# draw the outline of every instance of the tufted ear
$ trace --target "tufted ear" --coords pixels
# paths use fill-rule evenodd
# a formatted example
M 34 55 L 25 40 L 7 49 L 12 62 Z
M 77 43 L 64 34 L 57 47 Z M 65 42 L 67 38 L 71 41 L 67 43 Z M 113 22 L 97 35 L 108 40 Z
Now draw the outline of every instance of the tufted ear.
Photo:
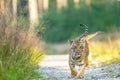
M 71 45 L 73 42 L 73 40 L 68 40 L 69 44 Z

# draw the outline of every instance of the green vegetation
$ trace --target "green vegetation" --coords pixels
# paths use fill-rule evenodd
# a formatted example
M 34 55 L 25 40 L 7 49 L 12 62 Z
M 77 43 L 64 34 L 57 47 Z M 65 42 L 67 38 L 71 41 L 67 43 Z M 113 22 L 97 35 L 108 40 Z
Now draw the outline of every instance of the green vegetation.
M 1 14 L 0 17 L 0 80 L 42 80 L 42 76 L 41 78 L 40 73 L 37 72 L 38 66 L 39 68 L 38 63 L 40 62 L 44 55 L 44 51 L 42 50 L 43 46 L 39 44 L 42 41 L 39 41 L 37 37 L 32 37 L 31 39 L 31 34 L 26 31 L 27 26 L 26 28 L 24 24 L 24 23 L 17 23 L 17 21 L 15 21 L 7 14 Z
M 0 79 L 3 80 L 31 80 L 35 79 L 37 80 L 41 78 L 41 76 L 34 70 L 37 70 L 38 66 L 31 60 L 32 55 L 33 57 L 32 52 L 29 51 L 29 50 L 21 48 L 20 46 L 16 46 L 16 47 L 12 49 L 7 43 L 2 43 L 4 44 L 0 45 L 1 46 L 0 51 L 1 55 L 0 53 Z M 38 56 L 37 54 L 36 58 Z
M 119 77 L 120 77 L 120 72 L 116 77 L 116 78 Z
M 106 31 L 104 32 L 114 31 L 118 29 L 118 14 L 119 16 L 118 9 L 118 4 L 116 0 L 110 0 L 112 1 L 106 0 L 102 1 L 94 0 L 94 1 L 92 0 L 92 2 L 89 6 L 84 3 L 86 2 L 82 1 L 80 2 L 79 7 L 80 8 L 75 8 L 73 3 L 72 1 L 74 0 L 69 0 L 68 7 L 66 8 L 62 8 L 61 11 L 56 10 L 55 8 L 51 8 L 47 11 L 45 11 L 41 20 L 39 21 L 44 25 L 39 25 L 46 28 L 46 31 L 44 35 L 44 40 L 47 42 L 62 42 L 66 41 L 71 38 L 74 38 L 78 36 L 82 33 L 84 32 L 79 26 L 80 23 L 86 24 L 89 28 L 89 33 L 93 33 L 97 31 Z

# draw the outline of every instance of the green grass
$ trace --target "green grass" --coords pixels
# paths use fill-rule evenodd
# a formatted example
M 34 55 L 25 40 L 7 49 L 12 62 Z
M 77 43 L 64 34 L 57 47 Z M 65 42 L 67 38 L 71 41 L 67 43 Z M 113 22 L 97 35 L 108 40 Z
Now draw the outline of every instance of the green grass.
M 15 46 L 14 48 L 11 48 L 10 45 L 6 44 L 2 44 L 4 45 L 1 45 L 0 50 L 0 54 L 1 52 L 0 57 L 0 79 L 3 80 L 30 80 L 37 79 L 35 80 L 42 79 L 42 78 L 36 71 L 38 67 L 38 65 L 37 65 L 32 61 L 33 53 L 34 52 L 30 52 L 28 49 L 24 49 L 19 46 Z M 37 55 L 33 57 L 37 57 L 39 56 L 39 58 L 42 56 L 38 55 Z

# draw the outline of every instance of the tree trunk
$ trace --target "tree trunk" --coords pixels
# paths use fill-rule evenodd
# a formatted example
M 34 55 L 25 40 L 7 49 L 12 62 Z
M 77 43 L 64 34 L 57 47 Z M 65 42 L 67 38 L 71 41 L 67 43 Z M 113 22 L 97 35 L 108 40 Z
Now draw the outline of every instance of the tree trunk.
M 17 15 L 17 0 L 10 0 L 10 12 L 13 18 L 16 19 Z
M 43 6 L 44 10 L 48 10 L 49 4 L 49 0 L 43 0 Z
M 29 0 L 28 4 L 29 6 L 29 16 L 30 26 L 29 30 L 30 32 L 34 32 L 34 28 L 38 23 L 38 11 L 37 0 Z
M 4 5 L 4 0 L 1 0 L 0 3 L 0 12 L 3 13 L 4 13 L 5 3 Z
M 43 0 L 38 0 L 38 11 L 39 15 L 38 13 L 39 17 L 40 18 L 41 18 L 43 9 Z
M 79 6 L 80 0 L 74 0 L 74 2 L 75 8 L 79 8 Z
M 88 5 L 89 6 L 91 2 L 91 0 L 85 0 L 87 6 Z
M 67 7 L 67 0 L 57 0 L 57 8 L 60 9 L 63 7 L 65 7 L 63 8 Z

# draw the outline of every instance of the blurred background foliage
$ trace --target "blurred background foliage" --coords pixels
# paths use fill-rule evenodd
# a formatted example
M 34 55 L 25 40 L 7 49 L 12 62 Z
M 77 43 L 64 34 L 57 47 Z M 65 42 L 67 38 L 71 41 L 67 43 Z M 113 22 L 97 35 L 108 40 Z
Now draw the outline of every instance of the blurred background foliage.
M 56 9 L 55 0 L 51 0 L 52 5 L 49 5 L 49 9 L 47 11 L 43 11 L 42 19 L 41 17 L 40 20 L 40 25 L 35 29 L 39 29 L 41 27 L 45 27 L 46 29 L 45 33 L 44 33 L 43 37 L 46 42 L 54 43 L 59 42 L 64 42 L 68 40 L 69 39 L 74 38 L 78 36 L 82 33 L 84 32 L 79 26 L 80 23 L 86 24 L 89 28 L 89 33 L 93 33 L 97 31 L 103 31 L 105 32 L 116 31 L 120 28 L 118 26 L 119 22 L 118 21 L 119 9 L 117 0 L 91 0 L 91 1 L 90 5 L 85 4 L 85 1 L 83 0 L 81 0 L 79 4 L 77 4 L 77 9 L 74 5 L 74 4 L 73 0 L 68 0 L 68 5 L 65 9 L 64 7 L 60 10 L 58 10 Z
M 105 64 L 109 64 L 115 62 L 120 62 L 119 55 L 120 57 L 120 45 L 119 47 L 120 40 L 119 36 L 120 26 L 120 5 L 120 1 L 116 0 L 67 0 L 67 6 L 65 7 L 63 6 L 62 8 L 58 9 L 56 4 L 56 0 L 50 0 L 50 2 L 49 6 L 47 10 L 43 10 L 42 16 L 39 20 L 39 24 L 36 28 L 37 31 L 40 27 L 44 27 L 46 29 L 43 35 L 42 36 L 45 41 L 46 43 L 47 41 L 46 48 L 47 48 L 46 50 L 48 54 L 64 54 L 68 53 L 68 45 L 66 42 L 70 39 L 74 39 L 84 33 L 84 30 L 78 25 L 81 23 L 86 24 L 89 28 L 89 34 L 91 34 L 100 31 L 104 32 L 103 34 L 96 36 L 96 40 L 91 41 L 89 45 L 90 47 L 90 57 L 89 55 L 90 64 L 100 65 L 104 63 Z M 75 1 L 80 1 L 77 3 L 73 2 Z M 91 1 L 87 3 L 86 1 Z

